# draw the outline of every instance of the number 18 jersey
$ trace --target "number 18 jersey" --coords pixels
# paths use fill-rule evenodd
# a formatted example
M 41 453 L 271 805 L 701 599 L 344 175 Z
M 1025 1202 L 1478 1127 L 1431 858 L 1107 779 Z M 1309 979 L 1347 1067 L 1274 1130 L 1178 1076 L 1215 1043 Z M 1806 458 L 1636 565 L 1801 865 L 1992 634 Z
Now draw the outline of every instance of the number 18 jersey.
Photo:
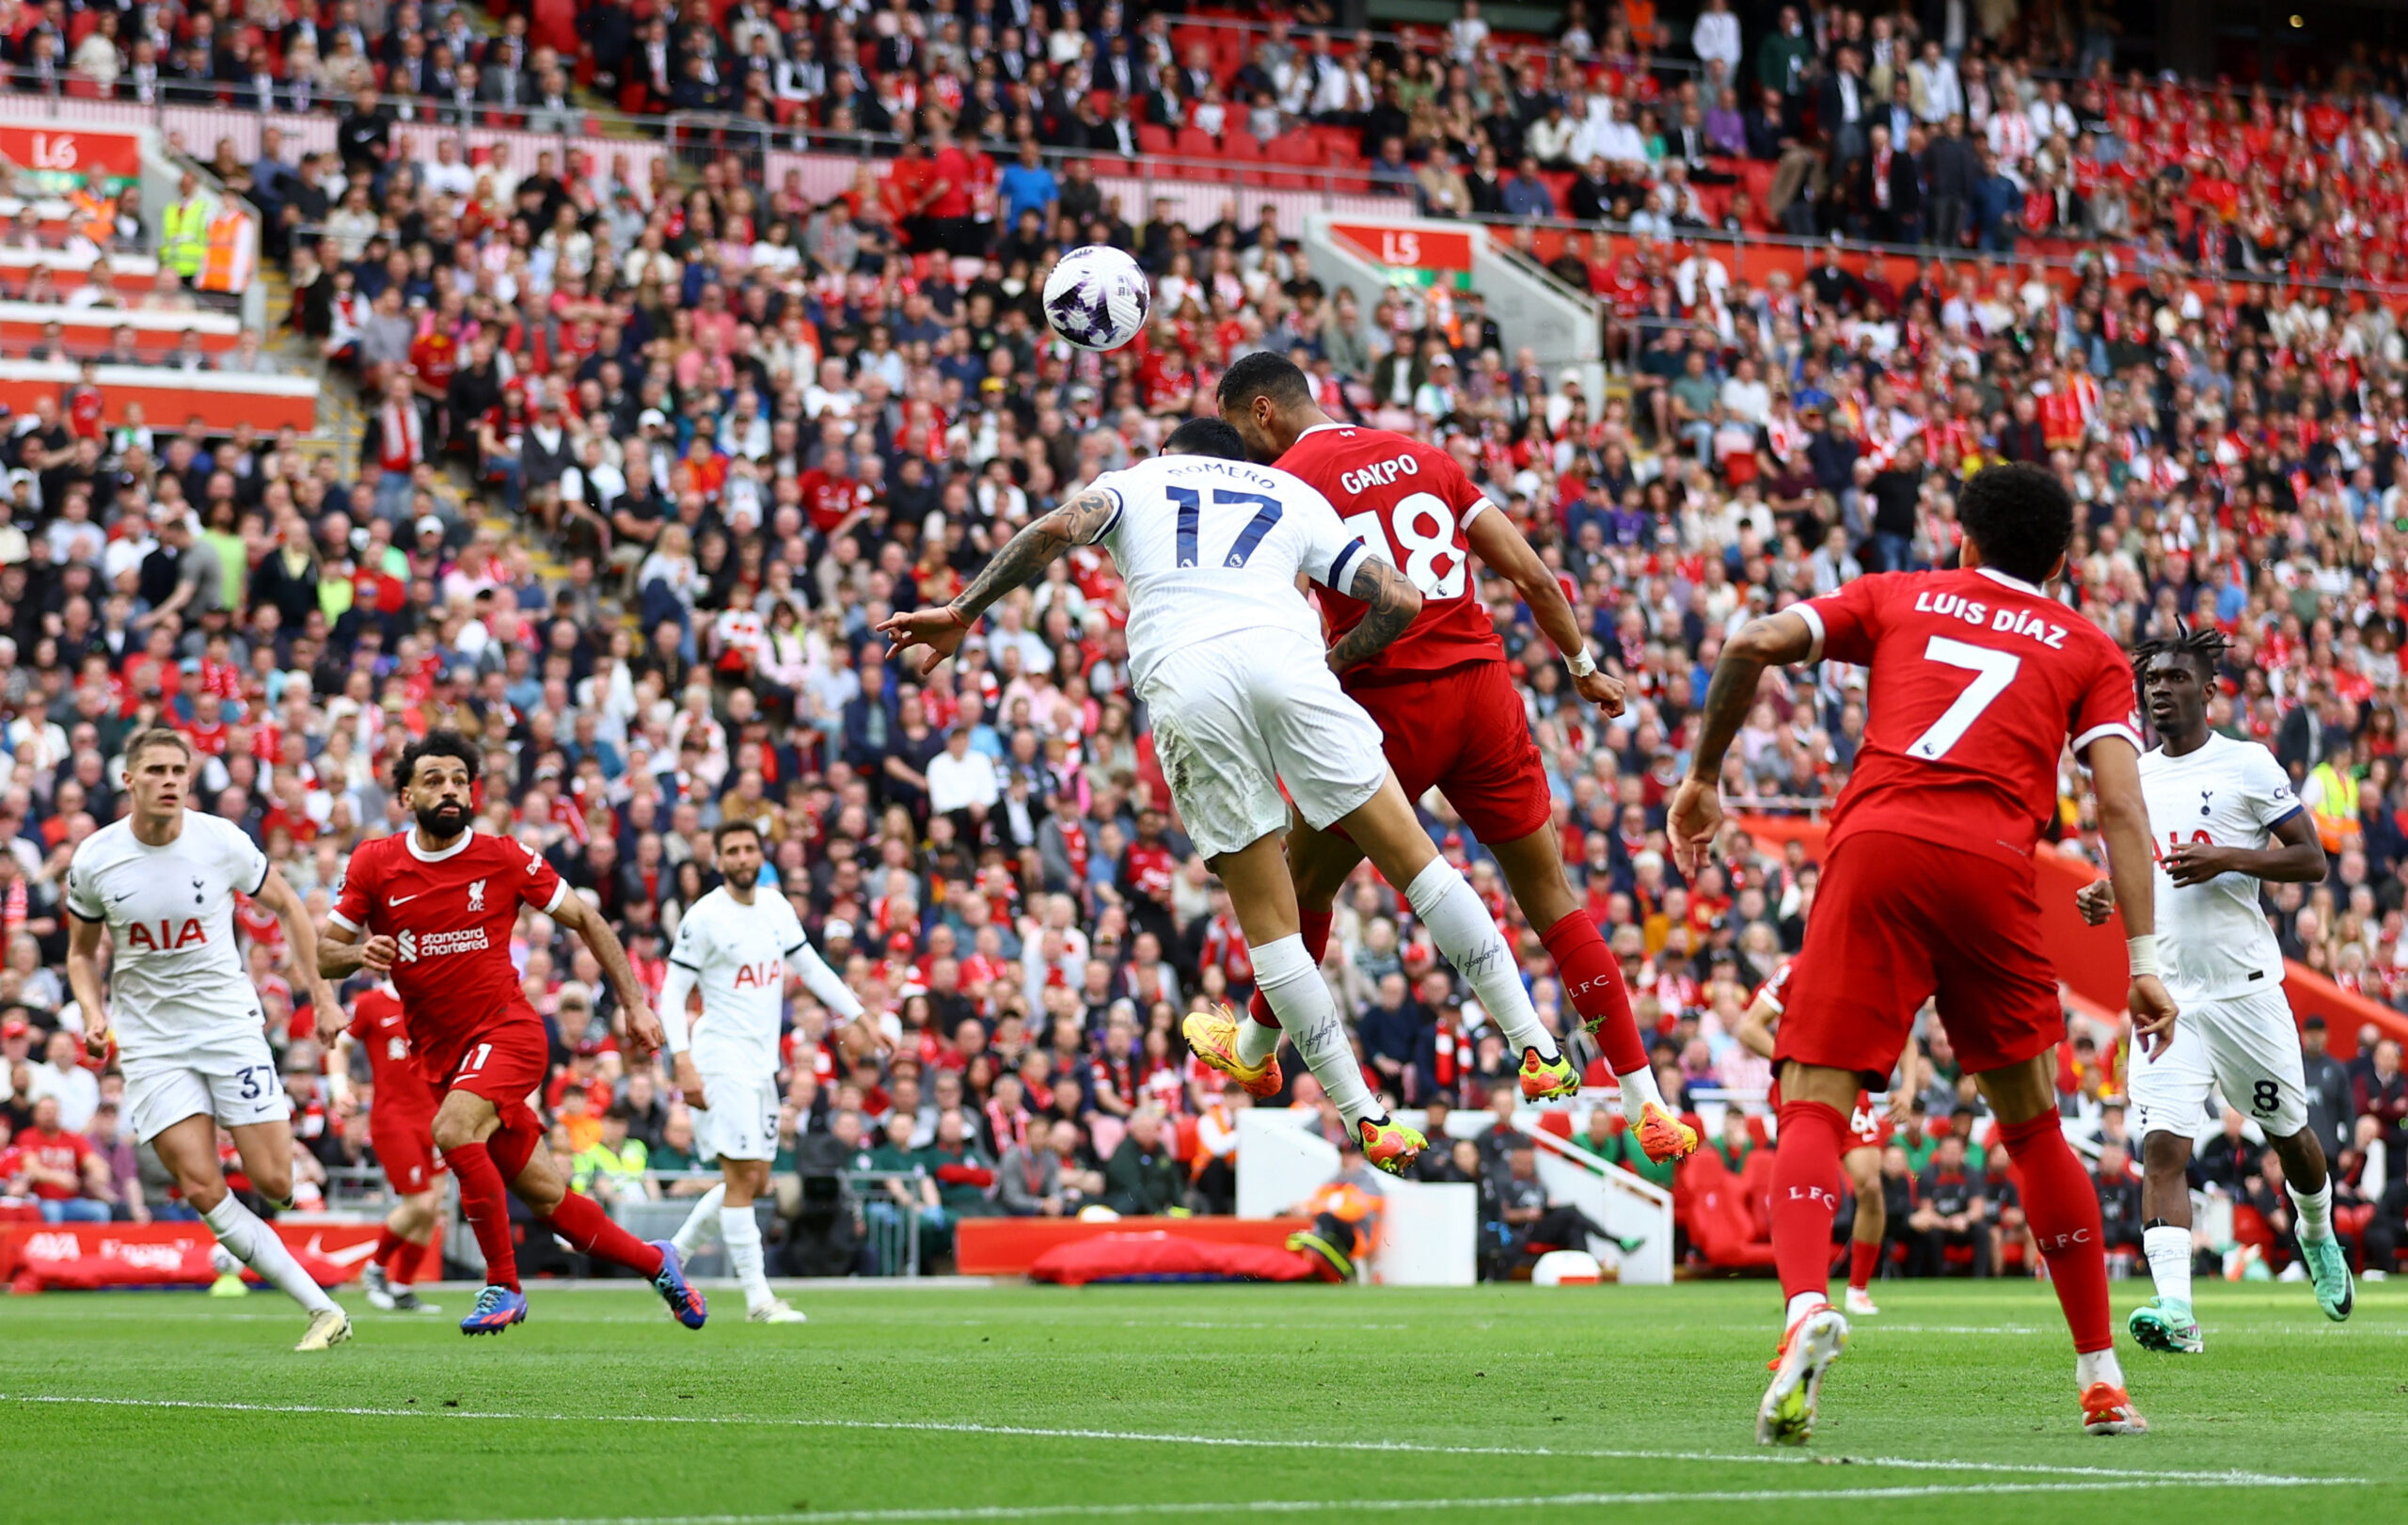
M 1869 667 L 1867 724 L 1851 777 L 1832 814 L 1831 845 L 1859 831 L 1890 832 L 1990 857 L 2028 863 L 2041 825 L 2057 807 L 2057 761 L 2069 738 L 2078 759 L 2094 741 L 2112 735 L 2140 747 L 2133 676 L 2126 655 L 2110 637 L 2031 584 L 1990 568 L 1861 577 L 1832 595 L 1793 605 L 1814 633 L 1809 660 L 1824 659 Z
M 1400 433 L 1329 423 L 1306 431 L 1276 464 L 1318 488 L 1335 507 L 1347 532 L 1386 555 L 1423 595 L 1424 609 L 1403 634 L 1377 657 L 1348 669 L 1341 677 L 1348 688 L 1408 678 L 1478 660 L 1503 660 L 1505 653 L 1470 575 L 1466 527 L 1490 505 L 1450 455 Z M 1360 621 L 1366 606 L 1341 593 L 1323 593 L 1322 599 L 1332 642 Z

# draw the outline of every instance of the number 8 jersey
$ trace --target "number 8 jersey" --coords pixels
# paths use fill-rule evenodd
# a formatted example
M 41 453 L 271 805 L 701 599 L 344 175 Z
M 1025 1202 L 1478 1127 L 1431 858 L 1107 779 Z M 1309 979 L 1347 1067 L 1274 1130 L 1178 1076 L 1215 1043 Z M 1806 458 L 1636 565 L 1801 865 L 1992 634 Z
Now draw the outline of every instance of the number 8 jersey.
M 1386 651 L 1341 675 L 1347 688 L 1434 672 L 1479 660 L 1503 660 L 1505 654 L 1469 571 L 1468 524 L 1490 505 L 1450 454 L 1399 433 L 1327 423 L 1306 431 L 1276 464 L 1320 490 L 1336 508 L 1348 533 L 1386 555 L 1423 595 L 1424 610 Z M 1342 593 L 1321 595 L 1332 642 L 1360 621 L 1365 606 Z
M 1830 843 L 1867 831 L 1890 832 L 1987 856 L 2028 863 L 2042 822 L 2057 809 L 2058 759 L 2069 738 L 2078 761 L 2095 740 L 2113 735 L 2141 748 L 2132 673 L 2127 656 L 2110 637 L 2032 584 L 1988 567 L 1943 572 L 1886 574 L 1860 578 L 1832 595 L 1794 605 L 1814 636 L 1809 659 L 1869 666 L 1866 726 L 1852 775 L 1833 812 Z

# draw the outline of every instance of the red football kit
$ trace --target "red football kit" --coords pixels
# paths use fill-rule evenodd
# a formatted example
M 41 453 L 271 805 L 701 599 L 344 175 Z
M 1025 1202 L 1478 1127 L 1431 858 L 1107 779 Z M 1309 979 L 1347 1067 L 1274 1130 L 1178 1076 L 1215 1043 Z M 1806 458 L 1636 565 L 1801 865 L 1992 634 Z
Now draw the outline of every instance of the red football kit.
M 1306 431 L 1276 464 L 1323 493 L 1352 533 L 1387 557 L 1423 595 L 1424 608 L 1402 636 L 1376 657 L 1347 670 L 1340 682 L 1381 727 L 1386 756 L 1408 798 L 1437 786 L 1481 842 L 1505 843 L 1529 834 L 1548 822 L 1552 804 L 1540 755 L 1530 738 L 1526 710 L 1506 669 L 1504 651 L 1471 577 L 1466 527 L 1491 506 L 1449 454 L 1399 433 L 1330 423 Z M 1348 596 L 1324 589 L 1320 594 L 1332 641 L 1360 622 L 1366 606 Z
M 1519 840 L 1549 826 L 1553 804 L 1543 762 L 1499 640 L 1471 576 L 1467 526 L 1491 506 L 1450 455 L 1402 434 L 1330 422 L 1305 431 L 1276 464 L 1323 493 L 1350 532 L 1386 556 L 1423 595 L 1423 608 L 1406 630 L 1377 657 L 1346 670 L 1340 683 L 1381 728 L 1385 755 L 1407 797 L 1417 800 L 1436 786 L 1478 839 L 1490 845 Z M 1576 909 L 1541 932 L 1569 1003 L 1596 1038 L 1616 1076 L 1647 1075 L 1647 1060 L 1617 965 L 1592 916 Z M 1325 589 L 1320 595 L 1332 641 L 1361 621 L 1366 606 L 1348 596 Z M 1303 918 L 1307 950 L 1318 960 L 1326 945 L 1328 913 L 1309 911 Z M 1259 992 L 1248 1007 L 1255 1021 L 1276 1025 Z
M 520 904 L 549 913 L 571 892 L 540 853 L 506 839 L 470 830 L 442 853 L 425 853 L 414 829 L 364 843 L 354 851 L 330 920 L 350 929 L 393 937 L 400 946 L 390 975 L 406 1013 L 407 1029 L 420 1072 L 437 1092 L 457 1088 L 486 1098 L 509 1118 L 547 1078 L 549 1044 L 542 1020 L 525 999 L 508 948 Z
M 1848 1149 L 1881 1148 L 1889 1141 L 1890 1127 L 1881 1112 L 1873 1105 L 1870 1093 L 1860 1088 L 1849 1119 Z M 1755 1000 L 1769 1005 L 1775 1015 L 1784 1017 L 1788 984 L 1797 966 L 1795 960 L 1775 973 L 1757 993 Z M 1767 1103 L 1777 1114 L 1781 1105 L 1781 1089 L 1777 1077 L 1768 1088 Z
M 1968 1071 L 1998 1069 L 2052 1050 L 2063 1033 L 2056 977 L 2043 948 L 2032 856 L 2041 824 L 2057 807 L 2057 761 L 2069 738 L 2077 758 L 2098 739 L 2115 736 L 2140 747 L 2131 670 L 2116 643 L 2032 585 L 1989 568 L 1861 577 L 1833 595 L 1794 605 L 1814 632 L 1811 657 L 1868 666 L 1868 718 L 1854 771 L 1833 812 L 1819 892 L 1776 1046 L 1780 1057 L 1887 1077 L 1925 999 L 1937 996 L 1939 1015 Z
M 440 1168 L 434 1156 L 431 1129 L 439 1100 L 416 1065 L 402 1001 L 393 993 L 378 987 L 364 993 L 356 1001 L 349 1035 L 368 1056 L 374 1087 L 370 1120 L 372 1146 L 394 1192 L 406 1195 L 428 1190 Z

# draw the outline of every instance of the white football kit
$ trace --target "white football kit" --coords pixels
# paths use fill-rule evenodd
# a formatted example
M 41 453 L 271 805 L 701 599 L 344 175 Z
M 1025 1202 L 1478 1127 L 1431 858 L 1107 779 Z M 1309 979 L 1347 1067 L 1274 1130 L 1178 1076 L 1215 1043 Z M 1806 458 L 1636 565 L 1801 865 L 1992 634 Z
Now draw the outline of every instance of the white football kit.
M 1196 455 L 1159 456 L 1097 478 L 1091 486 L 1111 495 L 1117 507 L 1095 542 L 1112 552 L 1128 587 L 1130 668 L 1138 696 L 1148 705 L 1156 749 L 1186 832 L 1205 858 L 1236 850 L 1289 826 L 1288 798 L 1315 828 L 1325 828 L 1370 801 L 1387 774 L 1379 729 L 1330 673 L 1321 620 L 1295 586 L 1297 575 L 1345 592 L 1361 555 L 1385 556 L 1348 532 L 1323 495 L 1302 480 L 1273 468 Z
M 270 870 L 264 854 L 239 827 L 221 818 L 187 809 L 176 840 L 163 847 L 148 847 L 134 834 L 130 817 L 96 831 L 75 850 L 67 876 L 67 904 L 76 918 L 107 925 L 113 946 L 109 975 L 109 1016 L 125 1078 L 124 1116 L 137 1141 L 145 1144 L 185 1116 L 208 1115 L 228 1128 L 287 1120 L 291 1110 L 264 1034 L 264 1015 L 235 941 L 233 895 L 258 893 Z
M 830 1009 L 848 1021 L 863 1013 L 862 1004 L 813 949 L 788 900 L 774 885 L 761 883 L 749 905 L 737 901 L 723 884 L 699 898 L 679 922 L 661 994 L 664 1027 L 673 1055 L 690 1048 L 707 1105 L 694 1113 L 697 1152 L 703 1157 L 767 1161 L 775 1156 L 780 1097 L 776 1081 L 786 973 L 790 967 Z M 700 987 L 704 1008 L 689 1033 L 686 1013 L 689 992 Z
M 2133 1045 L 2131 1089 L 2139 1135 L 2161 1130 L 2192 1138 L 2208 1126 L 2210 1088 L 2220 1087 L 2227 1103 L 2275 1137 L 2296 1133 L 2306 1123 L 2304 1072 L 2297 1028 L 2283 990 L 2283 958 L 2259 902 L 2260 881 L 2229 872 L 2205 883 L 2177 888 L 2163 865 L 2175 849 L 2190 843 L 2263 850 L 2273 839 L 2273 828 L 2301 809 L 2283 769 L 2264 746 L 2210 734 L 2205 745 L 2178 758 L 2161 749 L 2146 753 L 2139 763 L 2157 859 L 2156 912 L 2164 983 L 2181 1011 L 2170 1044 L 2154 1059 Z

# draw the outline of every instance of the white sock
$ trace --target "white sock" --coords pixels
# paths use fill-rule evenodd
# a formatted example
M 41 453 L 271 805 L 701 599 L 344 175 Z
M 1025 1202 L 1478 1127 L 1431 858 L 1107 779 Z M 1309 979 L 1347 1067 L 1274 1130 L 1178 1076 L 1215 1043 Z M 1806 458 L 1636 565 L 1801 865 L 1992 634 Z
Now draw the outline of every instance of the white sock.
M 2159 1297 L 2186 1304 L 2192 1301 L 2193 1238 L 2190 1228 L 2158 1225 L 2144 1230 L 2143 1247 Z
M 235 1258 L 313 1313 L 337 1306 L 299 1264 L 272 1228 L 253 1214 L 230 1193 L 204 1218 L 219 1244 Z
M 1279 1027 L 1266 1025 L 1243 1013 L 1237 1019 L 1237 1053 L 1241 1061 L 1250 1066 L 1259 1064 L 1275 1053 L 1283 1033 Z
M 708 1238 L 713 1230 L 721 1224 L 721 1209 L 726 1193 L 724 1182 L 714 1185 L 698 1199 L 685 1222 L 672 1238 L 681 1260 L 691 1256 Z
M 2294 1184 L 2288 1189 L 2295 1209 L 2299 1236 L 2303 1243 L 2321 1243 L 2332 1239 L 2331 1214 L 2333 1193 L 2331 1177 L 2329 1171 L 2322 1186 L 2314 1194 L 2303 1195 Z
M 1666 1104 L 1652 1068 L 1642 1067 L 1628 1073 L 1616 1075 L 1621 1095 L 1623 1111 L 1627 1121 L 1634 1127 L 1643 1121 L 1644 1108 L 1651 1104 L 1660 1107 Z
M 1300 934 L 1292 934 L 1251 950 L 1257 982 L 1302 1057 L 1351 1130 L 1362 1118 L 1382 1116 L 1382 1110 L 1366 1084 L 1346 1028 Z
M 732 1266 L 744 1290 L 749 1309 L 758 1309 L 775 1299 L 765 1273 L 763 1251 L 759 1227 L 751 1205 L 723 1204 L 719 1211 L 720 1231 Z
M 1453 866 L 1442 857 L 1433 859 L 1407 888 L 1407 899 L 1449 961 L 1470 981 L 1490 1016 L 1499 1024 L 1513 1056 L 1532 1047 L 1549 1061 L 1560 1056 L 1557 1041 L 1538 1019 L 1510 948 L 1478 895 Z
M 2077 1354 L 2077 1387 L 2085 1391 L 2092 1386 L 2102 1382 L 2120 1389 L 2126 1384 L 2115 1349 L 2111 1348 Z
M 1789 1299 L 1784 1311 L 1784 1329 L 1793 1328 L 1801 1318 L 1817 1309 L 1828 1305 L 1828 1296 L 1823 1291 L 1798 1293 Z

